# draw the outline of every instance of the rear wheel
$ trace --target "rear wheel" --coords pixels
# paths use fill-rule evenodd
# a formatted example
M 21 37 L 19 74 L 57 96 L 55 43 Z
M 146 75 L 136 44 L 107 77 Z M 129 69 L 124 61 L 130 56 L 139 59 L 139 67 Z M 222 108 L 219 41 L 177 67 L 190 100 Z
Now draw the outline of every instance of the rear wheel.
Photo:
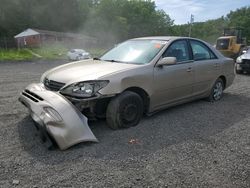
M 137 94 L 133 92 L 129 91 L 128 91 L 123 92 L 123 93 L 111 100 L 107 108 L 106 116 L 106 120 L 109 127 L 113 129 L 124 128 L 126 128 L 134 126 L 138 124 L 143 114 L 143 102 L 141 97 Z
M 211 90 L 210 94 L 208 98 L 209 101 L 214 102 L 212 101 L 217 101 L 221 99 L 223 95 L 223 91 L 225 86 L 224 87 L 224 83 L 222 79 L 220 78 L 218 78 L 214 84 Z

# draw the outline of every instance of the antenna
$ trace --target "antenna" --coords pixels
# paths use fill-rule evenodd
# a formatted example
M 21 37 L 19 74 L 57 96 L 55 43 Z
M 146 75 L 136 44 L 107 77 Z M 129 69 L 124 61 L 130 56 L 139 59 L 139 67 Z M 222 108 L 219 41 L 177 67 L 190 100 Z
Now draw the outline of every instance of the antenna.
M 194 24 L 194 15 L 192 13 L 190 17 L 189 30 L 189 37 L 191 37 L 192 27 L 193 22 Z

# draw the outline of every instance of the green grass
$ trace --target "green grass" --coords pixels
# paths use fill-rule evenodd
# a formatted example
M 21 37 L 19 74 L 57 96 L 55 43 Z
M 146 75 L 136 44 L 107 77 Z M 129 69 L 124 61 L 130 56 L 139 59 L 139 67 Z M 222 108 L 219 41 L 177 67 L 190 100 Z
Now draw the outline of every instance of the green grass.
M 50 45 L 43 46 L 39 48 L 32 48 L 31 50 L 35 53 L 41 56 L 42 56 L 43 59 L 67 59 L 67 56 L 66 56 L 69 49 L 62 45 L 58 44 L 58 45 Z M 92 57 L 98 57 L 102 55 L 106 50 L 105 49 L 97 48 L 84 48 L 86 51 L 90 53 Z
M 104 54 L 107 50 L 108 49 L 94 48 L 89 48 L 91 49 L 86 49 L 86 51 L 88 51 L 91 55 L 93 57 L 99 57 Z
M 6 50 L 4 49 L 0 49 L 0 61 L 21 61 L 32 60 L 43 59 L 48 60 L 63 59 L 67 59 L 67 55 L 66 55 L 69 49 L 62 45 L 58 44 L 53 44 L 55 45 L 46 45 L 39 47 L 35 48 L 19 49 L 10 49 Z M 84 49 L 90 53 L 92 57 L 99 57 L 108 49 L 94 48 L 86 48 Z
M 35 48 L 29 49 L 33 52 L 41 56 L 42 59 L 52 59 L 50 60 L 57 59 L 64 59 L 68 58 L 66 56 L 68 49 L 65 47 L 61 45 L 45 45 L 47 46 L 43 46 L 39 48 Z
M 21 50 L 13 49 L 4 50 L 6 49 L 0 49 L 0 61 L 16 61 L 25 60 L 29 60 L 33 59 L 33 55 L 25 49 L 19 49 Z

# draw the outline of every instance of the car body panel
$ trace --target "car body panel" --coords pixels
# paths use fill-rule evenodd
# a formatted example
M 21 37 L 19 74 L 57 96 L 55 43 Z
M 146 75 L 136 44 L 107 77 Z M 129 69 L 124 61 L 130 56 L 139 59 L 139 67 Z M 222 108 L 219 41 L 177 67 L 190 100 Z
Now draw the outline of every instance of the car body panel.
M 231 58 L 225 58 L 221 63 L 221 67 L 220 72 L 219 74 L 224 76 L 226 80 L 226 84 L 225 88 L 229 87 L 232 84 L 235 77 L 235 74 L 234 69 L 235 65 L 234 60 L 233 62 Z
M 170 103 L 190 97 L 192 94 L 194 79 L 194 73 L 192 69 L 193 65 L 193 61 L 189 63 L 177 64 L 173 65 L 158 67 L 156 66 L 154 69 L 154 95 L 151 97 L 153 109 L 157 110 L 157 108 L 159 108 L 163 105 Z
M 90 129 L 87 123 L 87 118 L 81 113 L 66 99 L 58 93 L 46 90 L 42 84 L 31 84 L 24 90 L 18 99 L 29 109 L 32 119 L 40 126 L 46 129 L 56 142 L 61 150 L 67 149 L 71 146 L 84 141 L 91 141 L 96 142 L 98 141 Z M 44 109 L 53 109 L 51 113 Z
M 85 61 L 80 61 L 73 63 L 68 64 L 64 66 L 61 66 L 52 70 L 48 72 L 46 72 L 46 76 L 42 76 L 48 78 L 49 80 L 53 80 L 57 81 L 60 80 L 60 82 L 66 83 L 66 86 L 76 82 L 79 82 L 83 80 L 95 80 L 108 75 L 112 73 L 113 74 L 118 73 L 122 71 L 131 69 L 139 66 L 140 65 L 126 64 L 121 64 L 103 61 L 89 60 L 83 60 Z
M 242 59 L 250 59 L 250 52 L 247 52 L 243 54 L 241 56 Z
M 193 93 L 194 95 L 198 95 L 206 92 L 210 90 L 211 86 L 211 83 L 214 83 L 216 77 L 217 78 L 220 76 L 221 62 L 217 59 L 214 60 L 209 60 L 195 61 L 194 64 L 194 84 Z

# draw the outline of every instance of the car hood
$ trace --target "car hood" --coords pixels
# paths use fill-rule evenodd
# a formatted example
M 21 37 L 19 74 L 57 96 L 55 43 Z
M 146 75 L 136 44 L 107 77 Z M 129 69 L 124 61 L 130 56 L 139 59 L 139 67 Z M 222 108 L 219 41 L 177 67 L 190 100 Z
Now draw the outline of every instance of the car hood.
M 240 58 L 245 59 L 250 59 L 250 53 L 246 53 L 240 56 L 242 57 Z
M 41 79 L 41 81 L 46 77 L 47 79 L 52 80 L 59 82 L 64 83 L 67 85 L 76 82 L 88 80 L 92 80 L 101 79 L 111 74 L 118 73 L 116 72 L 121 72 L 135 68 L 141 65 L 130 64 L 120 63 L 110 62 L 95 60 L 83 60 L 85 61 L 80 61 L 66 64 L 52 69 L 44 73 Z

